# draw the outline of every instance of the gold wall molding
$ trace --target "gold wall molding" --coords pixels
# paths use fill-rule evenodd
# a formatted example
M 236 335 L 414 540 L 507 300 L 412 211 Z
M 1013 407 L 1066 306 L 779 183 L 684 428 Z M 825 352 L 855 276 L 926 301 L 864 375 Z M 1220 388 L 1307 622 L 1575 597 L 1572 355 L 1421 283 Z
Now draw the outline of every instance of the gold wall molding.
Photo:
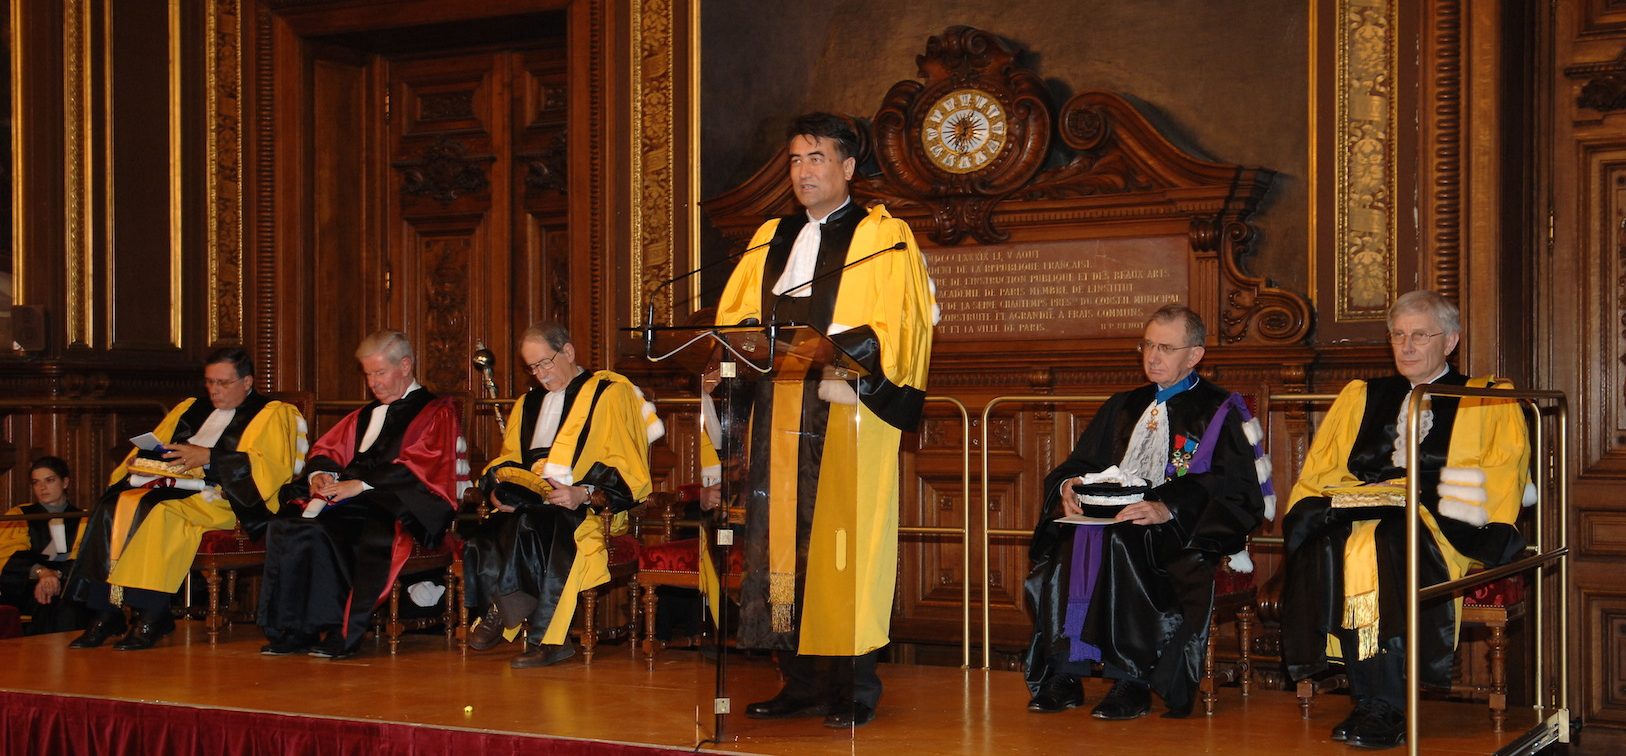
M 243 199 L 241 154 L 242 76 L 241 22 L 239 0 L 213 0 L 207 12 L 205 36 L 208 127 L 206 131 L 208 166 L 206 173 L 208 278 L 207 283 L 208 343 L 228 342 L 239 343 L 243 340 L 243 284 L 242 255 Z
M 63 51 L 64 206 L 65 222 L 64 233 L 66 288 L 66 343 L 70 346 L 90 346 L 93 335 L 90 310 L 93 299 L 91 265 L 94 230 L 91 223 L 92 199 L 88 185 L 93 157 L 89 137 L 93 130 L 90 123 L 91 77 L 85 63 L 90 59 L 90 0 L 67 2 L 63 9 Z
M 632 0 L 630 21 L 633 89 L 630 115 L 631 129 L 629 204 L 631 208 L 630 307 L 627 324 L 642 322 L 647 297 L 653 287 L 673 274 L 675 246 L 675 151 L 679 148 L 674 138 L 677 104 L 674 69 L 674 9 L 672 0 Z M 657 321 L 671 322 L 673 313 L 671 292 L 664 291 L 656 303 Z
M 1334 178 L 1336 319 L 1340 321 L 1382 321 L 1397 284 L 1397 186 L 1396 49 L 1397 21 L 1395 0 L 1338 0 L 1335 37 L 1336 79 Z

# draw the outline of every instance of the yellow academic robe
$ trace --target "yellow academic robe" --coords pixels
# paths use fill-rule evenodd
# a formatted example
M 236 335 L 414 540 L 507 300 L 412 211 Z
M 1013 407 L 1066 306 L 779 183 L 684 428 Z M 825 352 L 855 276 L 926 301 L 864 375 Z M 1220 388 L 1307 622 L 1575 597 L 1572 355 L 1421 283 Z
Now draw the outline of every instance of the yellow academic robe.
M 0 521 L 0 565 L 4 565 L 16 553 L 33 549 L 33 544 L 29 530 L 30 521 Z M 80 545 L 83 540 L 81 528 L 69 549 L 68 560 L 75 559 Z M 6 516 L 18 516 L 26 514 L 23 504 L 13 507 L 6 512 Z
M 900 429 L 879 418 L 864 402 L 850 403 L 831 402 L 807 556 L 798 652 L 811 655 L 852 656 L 871 652 L 889 642 L 890 615 L 896 579 Z M 868 326 L 878 341 L 880 374 L 894 386 L 923 391 L 926 383 L 937 306 L 924 259 L 907 224 L 877 205 L 859 222 L 847 249 L 846 264 L 859 263 L 842 273 L 831 319 L 831 332 Z M 728 282 L 717 307 L 716 323 L 727 326 L 752 318 L 765 322 L 773 316 L 763 307 L 764 262 L 780 221 L 776 219 L 762 225 L 748 244 L 759 249 L 743 257 Z M 795 448 L 778 447 L 773 452 L 770 539 L 794 538 L 797 468 Z M 799 380 L 776 385 L 773 416 L 776 436 L 788 437 L 779 424 L 799 422 L 802 390 Z M 858 263 L 862 258 L 899 241 L 905 247 Z M 784 565 L 770 563 L 770 570 L 779 571 Z
M 652 405 L 628 379 L 610 370 L 598 371 L 581 386 L 568 416 L 562 419 L 548 457 L 534 466 L 535 473 L 568 484 L 575 484 L 597 462 L 616 469 L 630 489 L 635 503 L 645 500 L 652 489 L 648 458 L 649 444 L 665 433 Z M 543 631 L 541 643 L 556 645 L 565 642 L 580 592 L 609 581 L 608 548 L 599 516 L 588 515 L 573 533 L 577 551 L 550 623 Z M 489 463 L 487 470 L 506 464 L 521 463 L 527 439 L 520 439 L 524 398 L 512 403 L 501 453 Z M 618 512 L 612 519 L 611 534 L 620 535 L 627 531 L 627 514 Z M 604 384 L 608 384 L 595 405 L 592 398 Z M 593 422 L 588 424 L 590 410 Z
M 1459 402 L 1447 452 L 1446 467 L 1479 469 L 1485 473 L 1485 522 L 1513 525 L 1519 514 L 1528 477 L 1529 451 L 1523 412 L 1515 401 L 1462 398 Z M 1356 379 L 1345 386 L 1321 423 L 1308 452 L 1303 469 L 1294 486 L 1283 518 L 1306 498 L 1326 496 L 1332 490 L 1364 484 L 1349 470 L 1348 461 L 1367 407 L 1367 382 Z M 1350 544 L 1343 567 L 1347 597 L 1377 588 L 1376 559 L 1369 551 L 1376 520 L 1355 522 L 1351 529 Z M 1436 541 L 1451 579 L 1461 578 L 1476 562 L 1456 549 L 1442 533 L 1433 513 L 1419 506 L 1420 519 L 1426 531 Z M 1490 377 L 1471 378 L 1468 386 L 1511 389 L 1513 384 Z M 1336 637 L 1328 635 L 1328 656 L 1341 658 L 1344 654 Z M 1460 619 L 1462 598 L 1455 599 L 1453 615 Z M 1395 440 L 1397 446 L 1405 444 L 1404 438 Z
M 191 496 L 162 502 L 154 506 L 130 537 L 107 579 L 110 585 L 169 593 L 178 590 L 190 567 L 206 530 L 229 530 L 238 523 L 230 504 L 214 486 Z M 278 491 L 295 474 L 295 467 L 303 462 L 305 447 L 304 419 L 293 405 L 274 400 L 268 402 L 244 428 L 236 450 L 247 454 L 255 487 L 270 512 L 279 510 Z M 183 414 L 197 400 L 190 398 L 179 403 L 152 432 L 163 444 L 170 441 Z M 124 481 L 136 453 L 133 449 L 110 477 L 112 486 Z

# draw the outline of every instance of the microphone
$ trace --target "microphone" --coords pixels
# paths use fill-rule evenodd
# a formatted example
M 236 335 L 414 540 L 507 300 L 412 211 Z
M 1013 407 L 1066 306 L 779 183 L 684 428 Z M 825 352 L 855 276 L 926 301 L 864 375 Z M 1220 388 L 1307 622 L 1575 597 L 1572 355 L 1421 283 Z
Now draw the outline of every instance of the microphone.
M 670 285 L 688 278 L 725 262 L 731 262 L 751 252 L 765 247 L 773 242 L 770 240 L 747 248 L 671 278 L 666 280 L 650 291 L 647 304 L 645 327 L 646 332 L 654 326 L 653 321 L 656 296 L 659 292 Z
M 888 252 L 907 248 L 907 243 L 901 240 L 893 244 L 878 250 L 846 264 L 837 269 L 822 274 L 816 275 L 804 282 L 785 291 L 776 300 L 768 321 L 771 327 L 778 326 L 777 311 L 779 303 L 796 291 L 809 287 L 818 282 L 840 274 L 849 269 Z

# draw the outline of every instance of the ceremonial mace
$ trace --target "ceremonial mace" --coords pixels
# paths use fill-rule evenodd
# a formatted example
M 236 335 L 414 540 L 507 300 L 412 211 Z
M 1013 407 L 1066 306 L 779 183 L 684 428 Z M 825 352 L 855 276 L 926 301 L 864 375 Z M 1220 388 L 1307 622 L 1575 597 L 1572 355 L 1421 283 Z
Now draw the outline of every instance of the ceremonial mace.
M 498 398 L 497 393 L 498 389 L 494 377 L 495 354 L 484 345 L 483 341 L 476 341 L 476 350 L 472 353 L 471 360 L 474 366 L 481 374 L 485 397 L 494 400 Z M 500 434 L 506 435 L 506 419 L 498 405 L 492 404 L 492 411 L 498 425 Z

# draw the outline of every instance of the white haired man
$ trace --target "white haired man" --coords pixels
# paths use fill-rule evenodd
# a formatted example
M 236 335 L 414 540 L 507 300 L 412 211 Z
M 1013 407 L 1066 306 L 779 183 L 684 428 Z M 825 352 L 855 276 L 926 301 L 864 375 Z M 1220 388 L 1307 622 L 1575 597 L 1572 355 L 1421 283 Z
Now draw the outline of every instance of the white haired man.
M 406 557 L 399 548 L 407 535 L 425 547 L 440 543 L 456 512 L 460 434 L 460 416 L 452 399 L 433 395 L 414 380 L 415 357 L 409 339 L 400 331 L 384 330 L 367 335 L 355 352 L 375 401 L 345 416 L 313 445 L 305 476 L 286 487 L 283 500 L 299 503 L 272 521 L 267 537 L 267 555 L 258 620 L 269 641 L 261 650 L 265 655 L 284 655 L 309 650 L 310 655 L 336 659 L 354 655 L 369 625 L 373 610 L 392 584 Z
M 1353 380 L 1342 391 L 1317 431 L 1282 522 L 1287 554 L 1282 604 L 1283 653 L 1290 675 L 1297 681 L 1326 670 L 1329 656 L 1342 657 L 1356 706 L 1352 714 L 1333 729 L 1332 737 L 1358 747 L 1385 748 L 1401 744 L 1404 733 L 1404 620 L 1409 600 L 1404 591 L 1406 521 L 1403 517 L 1407 474 L 1418 475 L 1420 521 L 1428 535 L 1420 545 L 1420 579 L 1423 585 L 1460 577 L 1474 564 L 1494 565 L 1507 562 L 1524 547 L 1515 525 L 1528 481 L 1529 449 L 1522 412 L 1513 400 L 1432 396 L 1421 413 L 1418 459 L 1405 458 L 1410 391 L 1420 385 L 1511 388 L 1509 383 L 1488 377 L 1470 379 L 1446 363 L 1461 338 L 1458 309 L 1436 293 L 1415 290 L 1400 297 L 1388 314 L 1388 336 L 1398 374 L 1369 381 Z M 1459 600 L 1427 603 L 1420 614 L 1420 683 L 1449 686 Z

